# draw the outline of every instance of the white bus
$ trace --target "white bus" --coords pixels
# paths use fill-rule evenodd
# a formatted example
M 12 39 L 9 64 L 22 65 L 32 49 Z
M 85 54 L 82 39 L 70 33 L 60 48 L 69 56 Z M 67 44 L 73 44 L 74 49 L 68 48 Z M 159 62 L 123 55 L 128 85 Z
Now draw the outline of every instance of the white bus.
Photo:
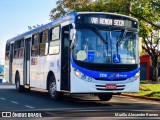
M 77 94 L 81 93 L 86 94 L 94 94 L 98 96 L 100 100 L 105 100 L 107 101 L 111 99 L 113 94 L 125 92 L 139 92 L 139 74 L 140 70 L 139 66 L 138 37 L 138 21 L 134 18 L 128 16 L 117 14 L 98 12 L 74 12 L 51 22 L 10 39 L 6 42 L 5 65 L 5 79 L 12 83 L 16 84 L 16 90 L 21 91 L 28 90 L 33 87 L 36 88 L 46 89 L 54 100 L 62 100 L 64 93 Z

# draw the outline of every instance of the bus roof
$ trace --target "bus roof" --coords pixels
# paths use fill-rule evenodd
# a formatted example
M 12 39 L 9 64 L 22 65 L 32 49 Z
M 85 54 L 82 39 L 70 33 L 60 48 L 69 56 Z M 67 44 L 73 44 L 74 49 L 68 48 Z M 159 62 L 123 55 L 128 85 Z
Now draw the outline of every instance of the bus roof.
M 7 40 L 7 43 L 14 42 L 16 40 L 23 38 L 28 35 L 35 34 L 37 32 L 42 31 L 48 28 L 50 28 L 59 24 L 67 20 L 72 20 L 73 23 L 75 19 L 75 15 L 76 16 L 79 14 L 104 14 L 116 16 L 120 16 L 128 18 L 133 20 L 138 21 L 137 19 L 132 17 L 120 14 L 111 13 L 103 12 L 74 12 L 72 13 L 71 13 L 65 16 L 61 17 L 46 24 L 31 30 L 16 36 L 12 38 Z

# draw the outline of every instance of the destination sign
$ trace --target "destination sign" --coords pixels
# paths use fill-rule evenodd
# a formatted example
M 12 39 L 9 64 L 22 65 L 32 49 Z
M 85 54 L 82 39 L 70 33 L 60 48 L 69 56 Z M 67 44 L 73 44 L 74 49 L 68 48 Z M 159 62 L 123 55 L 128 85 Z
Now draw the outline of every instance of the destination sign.
M 89 15 L 78 15 L 76 21 L 77 23 L 84 24 L 91 24 L 105 26 L 123 27 L 132 28 L 138 28 L 138 22 L 132 18 L 127 17 L 118 15 L 112 15 L 102 14 L 98 14 L 94 15 L 93 14 Z
M 132 22 L 128 20 L 113 19 L 105 18 L 93 17 L 89 17 L 88 22 L 88 23 L 95 24 L 105 25 L 116 26 L 126 26 L 131 27 L 132 26 Z
M 91 23 L 94 24 L 98 24 L 107 25 L 111 25 L 124 26 L 124 20 L 116 20 L 103 18 L 91 17 L 90 20 Z

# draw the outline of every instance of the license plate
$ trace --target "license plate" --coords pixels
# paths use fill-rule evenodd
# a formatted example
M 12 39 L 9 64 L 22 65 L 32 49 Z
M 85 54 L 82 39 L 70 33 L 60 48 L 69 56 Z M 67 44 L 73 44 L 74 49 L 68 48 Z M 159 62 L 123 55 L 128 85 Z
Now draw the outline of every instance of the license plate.
M 116 89 L 117 87 L 117 85 L 115 84 L 106 84 L 106 88 L 109 89 Z

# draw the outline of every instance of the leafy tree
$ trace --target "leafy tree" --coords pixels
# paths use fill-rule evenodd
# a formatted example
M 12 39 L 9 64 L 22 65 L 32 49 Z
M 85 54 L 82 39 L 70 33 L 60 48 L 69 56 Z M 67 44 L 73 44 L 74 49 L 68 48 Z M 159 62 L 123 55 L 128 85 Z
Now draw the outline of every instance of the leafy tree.
M 152 62 L 153 72 L 153 76 L 152 80 L 154 81 L 158 80 L 158 59 L 160 55 L 160 51 L 158 50 L 158 46 L 160 39 L 158 34 L 159 34 L 158 32 L 154 33 L 153 31 L 150 36 L 151 37 L 144 37 L 144 42 L 145 44 L 141 47 L 150 55 Z
M 29 30 L 42 26 L 43 24 L 40 25 L 38 24 L 33 26 L 28 26 L 28 30 Z
M 143 49 L 146 50 L 151 57 L 153 69 L 153 79 L 151 80 L 155 81 L 157 80 L 158 72 L 158 57 L 160 56 L 159 51 L 155 48 L 158 46 L 159 42 L 159 38 L 157 37 L 153 34 L 155 30 L 159 30 L 160 28 L 160 26 L 156 23 L 159 22 L 160 22 L 160 0 L 57 0 L 57 7 L 53 9 L 50 13 L 50 17 L 52 21 L 54 19 L 56 18 L 67 14 L 70 12 L 75 11 L 79 12 L 80 11 L 88 11 L 105 12 L 109 12 L 122 14 L 131 16 L 137 18 L 139 22 L 139 28 L 140 26 L 139 32 L 139 36 L 142 37 L 143 45 Z
M 159 22 L 160 20 L 160 0 L 145 0 L 145 2 L 142 0 L 138 0 L 136 1 L 134 0 L 134 5 L 132 5 L 132 11 L 130 12 L 132 16 L 136 17 L 139 21 L 140 23 L 140 27 L 139 34 L 142 38 L 143 42 L 142 48 L 150 55 L 152 63 L 153 70 L 153 74 L 152 81 L 157 81 L 158 79 L 158 59 L 160 55 L 160 52 L 157 48 L 160 40 L 159 35 L 155 32 L 158 31 L 160 27 L 157 22 Z
M 75 11 L 79 12 L 77 11 L 88 11 L 105 12 L 114 12 L 123 14 L 127 14 L 128 16 L 129 12 L 129 9 L 131 9 L 127 6 L 130 6 L 130 2 L 127 0 L 117 0 L 119 1 L 115 0 L 57 0 L 56 5 L 57 3 L 57 7 L 52 9 L 50 13 L 50 19 L 52 20 L 64 15 L 65 15 L 71 12 Z
M 76 11 L 85 11 L 87 10 L 88 12 L 88 7 L 87 9 L 88 4 L 90 4 L 92 0 L 57 0 L 56 5 L 57 3 L 57 7 L 52 9 L 50 13 L 50 19 L 53 20 L 60 17 L 65 15 L 71 12 Z

